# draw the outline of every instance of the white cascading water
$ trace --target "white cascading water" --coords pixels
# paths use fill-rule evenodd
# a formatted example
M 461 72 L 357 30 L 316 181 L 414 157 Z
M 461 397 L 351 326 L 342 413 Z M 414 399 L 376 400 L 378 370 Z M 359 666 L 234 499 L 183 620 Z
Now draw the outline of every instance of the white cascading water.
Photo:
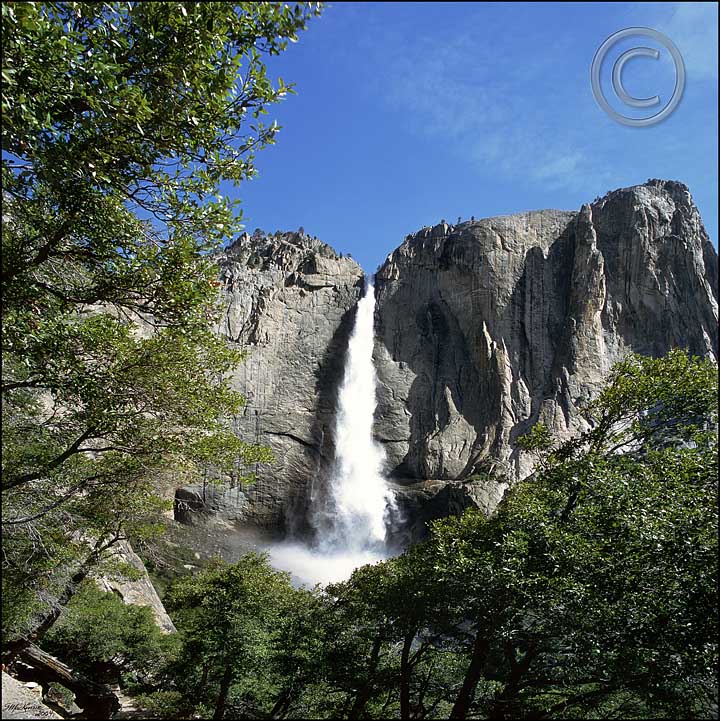
M 268 549 L 273 566 L 289 571 L 299 580 L 312 583 L 327 583 L 345 579 L 359 566 L 386 558 L 388 554 L 385 542 L 387 521 L 396 513 L 393 495 L 387 485 L 382 471 L 384 456 L 381 446 L 373 439 L 373 421 L 376 404 L 376 376 L 373 362 L 375 297 L 373 283 L 368 283 L 365 293 L 358 303 L 354 328 L 349 342 L 344 378 L 339 392 L 336 422 L 336 466 L 324 498 L 317 498 L 311 512 L 311 521 L 317 530 L 317 545 L 314 549 L 298 543 L 283 543 Z
M 394 500 L 383 475 L 384 452 L 373 436 L 373 423 L 376 404 L 376 375 L 373 362 L 375 297 L 373 284 L 369 283 L 364 295 L 358 303 L 355 324 L 349 343 L 344 379 L 339 392 L 336 422 L 336 471 L 330 487 L 329 514 L 319 526 L 321 549 L 328 551 L 369 552 L 382 550 L 385 541 L 387 518 Z

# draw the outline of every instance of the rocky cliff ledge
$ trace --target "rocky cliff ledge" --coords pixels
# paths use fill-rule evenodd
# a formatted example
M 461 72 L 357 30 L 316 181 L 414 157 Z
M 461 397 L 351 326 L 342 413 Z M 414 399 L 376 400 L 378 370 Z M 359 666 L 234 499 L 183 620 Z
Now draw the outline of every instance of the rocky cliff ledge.
M 401 483 L 426 489 L 428 479 L 465 480 L 482 477 L 492 465 L 512 479 L 529 473 L 531 461 L 517 450 L 515 440 L 539 420 L 561 438 L 584 426 L 577 408 L 594 396 L 612 364 L 629 351 L 658 356 L 679 345 L 696 354 L 718 358 L 717 256 L 686 186 L 677 182 L 654 180 L 642 185 L 614 191 L 575 212 L 547 210 L 466 222 L 453 227 L 443 224 L 411 234 L 389 257 L 376 276 L 379 338 L 374 352 L 380 382 L 375 434 L 386 448 L 389 472 Z M 479 505 L 494 506 L 504 490 L 492 482 L 479 481 Z
M 187 521 L 198 518 L 193 510 L 205 509 L 228 521 L 246 521 L 265 528 L 284 529 L 296 521 L 302 523 L 313 480 L 323 475 L 334 454 L 332 434 L 336 391 L 342 377 L 344 356 L 354 317 L 355 306 L 364 288 L 363 270 L 353 259 L 336 254 L 331 247 L 301 232 L 268 234 L 258 231 L 243 235 L 218 258 L 219 276 L 227 307 L 219 331 L 248 355 L 232 377 L 232 386 L 246 396 L 247 407 L 235 430 L 243 439 L 271 447 L 277 463 L 259 468 L 238 468 L 238 475 L 258 471 L 256 484 L 240 486 L 233 477 L 221 486 L 189 486 L 176 494 L 176 518 Z

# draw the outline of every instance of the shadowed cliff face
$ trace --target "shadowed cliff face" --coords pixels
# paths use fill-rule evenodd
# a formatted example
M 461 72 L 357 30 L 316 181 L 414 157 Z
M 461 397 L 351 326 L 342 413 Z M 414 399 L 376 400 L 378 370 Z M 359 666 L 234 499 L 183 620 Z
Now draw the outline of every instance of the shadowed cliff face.
M 424 229 L 410 236 L 390 256 L 377 275 L 375 362 L 379 381 L 375 433 L 385 448 L 388 464 L 415 538 L 422 532 L 417 523 L 474 505 L 491 512 L 507 487 L 500 481 L 471 479 L 495 468 L 512 480 L 531 471 L 531 459 L 517 452 L 516 439 L 541 420 L 560 438 L 584 426 L 577 409 L 596 394 L 612 364 L 631 351 L 660 356 L 675 345 L 718 358 L 717 256 L 685 185 L 668 181 L 651 181 L 647 184 L 614 191 L 577 212 L 547 210 Z M 334 456 L 335 405 L 357 301 L 363 292 L 363 272 L 352 259 L 338 257 L 330 247 L 299 233 L 265 234 L 242 237 L 219 258 L 219 275 L 227 308 L 219 331 L 249 354 L 231 381 L 249 400 L 236 432 L 246 440 L 270 445 L 277 464 L 259 467 L 257 484 L 240 488 L 231 477 L 225 485 L 207 487 L 195 486 L 178 490 L 177 517 L 195 519 L 183 509 L 204 507 L 222 519 L 307 534 L 306 512 L 312 495 L 326 493 Z
M 377 273 L 379 338 L 374 352 L 380 384 L 375 434 L 385 445 L 390 471 L 402 484 L 431 479 L 465 479 L 495 463 L 510 477 L 523 476 L 531 470 L 530 459 L 516 451 L 515 440 L 540 420 L 561 438 L 584 426 L 577 408 L 596 394 L 612 364 L 631 351 L 658 356 L 677 346 L 716 358 L 718 345 L 717 258 L 686 186 L 668 181 L 651 181 L 644 185 L 615 191 L 578 212 L 541 211 L 425 229 L 408 237 Z M 498 488 L 488 487 L 486 493 L 496 498 Z

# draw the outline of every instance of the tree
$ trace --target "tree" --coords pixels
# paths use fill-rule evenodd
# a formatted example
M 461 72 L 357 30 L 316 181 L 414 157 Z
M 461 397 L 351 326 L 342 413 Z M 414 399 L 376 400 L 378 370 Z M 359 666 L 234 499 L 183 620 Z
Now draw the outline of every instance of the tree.
M 661 359 L 632 356 L 615 367 L 603 392 L 585 411 L 591 429 L 566 443 L 555 443 L 545 427 L 535 428 L 522 444 L 540 455 L 536 473 L 513 486 L 490 518 L 475 510 L 434 523 L 429 540 L 397 558 L 357 570 L 347 582 L 328 588 L 332 602 L 323 616 L 328 635 L 324 663 L 327 695 L 340 698 L 326 715 L 340 717 L 461 718 L 703 718 L 712 713 L 717 693 L 717 369 L 710 361 L 696 359 L 677 349 Z
M 178 634 L 164 634 L 157 625 L 150 608 L 125 604 L 115 593 L 102 591 L 92 580 L 85 580 L 46 637 L 46 644 L 49 651 L 61 658 L 72 659 L 72 667 L 95 678 L 105 671 L 109 682 L 118 682 L 120 674 L 133 677 L 137 683 L 141 678 L 147 682 L 156 681 L 177 650 Z
M 3 80 L 2 175 L 4 208 L 2 241 L 3 548 L 4 587 L 13 603 L 30 602 L 55 579 L 58 565 L 69 570 L 70 583 L 52 592 L 53 609 L 32 623 L 10 608 L 14 631 L 48 628 L 89 570 L 120 537 L 155 529 L 158 509 L 157 484 L 161 472 L 188 480 L 204 465 L 244 467 L 269 458 L 267 451 L 240 442 L 231 431 L 231 420 L 244 401 L 223 382 L 224 374 L 242 359 L 212 332 L 218 300 L 212 251 L 239 229 L 238 203 L 218 194 L 221 181 L 237 184 L 255 175 L 254 153 L 274 142 L 278 127 L 261 123 L 261 115 L 293 88 L 268 79 L 262 57 L 280 53 L 319 9 L 319 4 L 192 2 L 155 3 L 9 2 L 2 5 Z
M 324 618 L 328 639 L 324 646 L 327 683 L 343 693 L 345 699 L 331 714 L 349 718 L 376 717 L 423 718 L 427 715 L 441 715 L 447 701 L 447 668 L 452 666 L 453 649 L 449 647 L 448 637 L 463 620 L 447 603 L 447 589 L 438 583 L 434 573 L 428 568 L 426 547 L 421 544 L 392 559 L 357 569 L 348 581 L 330 586 L 327 591 L 332 600 Z
M 476 633 L 464 679 L 450 717 L 463 719 L 473 710 L 491 718 L 619 716 L 704 718 L 712 703 L 717 662 L 717 371 L 713 364 L 675 350 L 662 360 L 634 356 L 616 366 L 605 389 L 586 411 L 594 428 L 572 441 L 547 452 L 539 473 L 511 489 L 494 517 L 486 519 L 476 512 L 436 524 L 429 561 L 452 594 L 463 601 Z
M 170 588 L 166 602 L 184 642 L 175 670 L 176 686 L 191 707 L 208 717 L 221 719 L 228 715 L 232 717 L 283 717 L 301 690 L 298 675 L 304 671 L 304 664 L 313 659 L 303 650 L 310 639 L 312 627 L 301 620 L 317 605 L 313 592 L 294 589 L 287 574 L 272 569 L 264 556 L 250 553 L 244 556 L 235 564 L 217 563 L 189 577 L 181 579 Z

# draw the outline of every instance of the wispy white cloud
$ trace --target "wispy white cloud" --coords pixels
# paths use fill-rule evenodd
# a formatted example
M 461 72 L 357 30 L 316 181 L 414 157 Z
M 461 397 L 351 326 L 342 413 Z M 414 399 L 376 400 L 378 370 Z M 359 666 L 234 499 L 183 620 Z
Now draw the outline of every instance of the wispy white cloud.
M 680 3 L 668 3 L 659 10 L 657 29 L 667 34 L 677 46 L 683 57 L 689 80 L 718 80 L 718 5 L 714 2 L 682 2 Z
M 555 189 L 614 182 L 619 154 L 627 155 L 618 145 L 632 143 L 624 128 L 606 118 L 591 96 L 588 69 L 595 49 L 611 32 L 633 24 L 654 26 L 675 40 L 685 59 L 689 80 L 717 78 L 717 8 L 711 3 L 682 3 L 614 5 L 603 26 L 596 26 L 597 14 L 584 14 L 576 8 L 564 25 L 562 17 L 547 21 L 542 11 L 524 6 L 524 21 L 509 13 L 489 13 L 479 6 L 476 19 L 440 37 L 410 29 L 401 35 L 396 26 L 386 27 L 377 22 L 368 36 L 367 51 L 382 57 L 383 78 L 375 87 L 388 108 L 403 113 L 405 127 L 435 143 L 443 144 L 463 159 L 511 180 L 517 179 Z M 658 67 L 643 68 L 652 78 Z
M 466 159 L 510 178 L 520 177 L 558 187 L 575 184 L 584 172 L 587 150 L 582 140 L 581 124 L 575 125 L 572 106 L 577 104 L 578 91 L 575 78 L 563 88 L 561 81 L 563 49 L 558 41 L 535 57 L 530 50 L 525 54 L 503 54 L 502 42 L 482 43 L 474 29 L 439 42 L 429 36 L 404 38 L 402 43 L 390 41 L 383 43 L 384 48 L 399 48 L 386 53 L 384 61 L 387 72 L 383 85 L 383 100 L 392 108 L 403 112 L 411 129 L 438 143 L 445 144 Z M 485 28 L 483 37 L 492 37 L 492 31 Z M 582 72 L 582 81 L 586 83 L 586 73 Z

